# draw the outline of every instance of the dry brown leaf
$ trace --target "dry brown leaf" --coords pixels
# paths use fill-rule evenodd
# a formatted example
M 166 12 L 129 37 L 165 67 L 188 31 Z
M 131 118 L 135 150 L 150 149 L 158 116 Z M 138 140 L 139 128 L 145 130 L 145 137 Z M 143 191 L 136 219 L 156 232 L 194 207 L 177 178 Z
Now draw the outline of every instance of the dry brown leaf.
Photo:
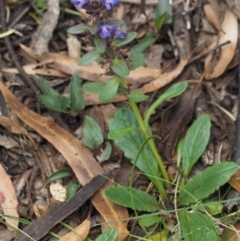
M 240 193 L 240 172 L 238 171 L 232 176 L 231 176 L 230 180 L 228 182 L 230 185 Z
M 67 41 L 68 51 L 68 56 L 73 57 L 79 59 L 80 59 L 81 47 L 81 43 L 77 38 L 76 36 L 69 34 L 68 35 Z
M 236 16 L 229 10 L 227 10 L 225 14 L 221 29 L 222 29 L 221 34 L 220 32 L 219 42 L 215 42 L 208 48 L 210 49 L 215 46 L 225 43 L 230 40 L 230 44 L 222 46 L 221 48 L 221 52 L 219 58 L 219 60 L 214 60 L 216 56 L 216 52 L 212 52 L 206 57 L 205 62 L 205 78 L 209 80 L 212 79 L 216 78 L 223 74 L 234 57 L 237 45 L 238 39 L 238 22 Z M 216 63 L 217 62 L 215 67 L 211 65 Z
M 208 20 L 213 26 L 216 30 L 221 31 L 221 22 L 219 16 L 218 16 L 216 11 L 212 8 L 211 4 L 205 4 L 203 7 L 205 15 Z
M 91 223 L 89 219 L 87 219 L 83 222 L 72 231 L 68 233 L 59 240 L 60 241 L 84 241 L 87 237 L 89 233 Z
M 6 100 L 12 109 L 19 118 L 51 143 L 66 159 L 74 172 L 80 183 L 83 185 L 87 184 L 92 178 L 100 174 L 104 175 L 104 171 L 88 149 L 75 137 L 52 121 L 35 113 L 27 108 L 8 90 L 2 82 L 0 82 L 0 88 Z M 111 227 L 117 227 L 119 235 L 118 240 L 122 240 L 128 235 L 127 222 L 118 221 L 116 220 L 128 218 L 128 213 L 126 208 L 117 205 L 109 201 L 104 194 L 105 188 L 113 185 L 109 180 L 91 199 L 92 203 L 101 214 Z
M 12 230 L 11 226 L 12 227 L 16 229 L 17 228 L 19 223 L 17 219 L 19 216 L 17 209 L 18 203 L 13 185 L 10 178 L 9 177 L 2 166 L 1 164 L 0 167 L 0 175 L 1 179 L 0 184 L 0 205 L 2 206 L 3 212 L 6 216 L 7 215 L 14 217 L 14 219 L 12 218 L 5 218 L 6 223 L 9 225 L 7 229 Z
M 19 145 L 15 140 L 11 139 L 11 138 L 4 135 L 0 135 L 0 146 L 4 146 L 6 149 L 10 149 L 14 147 L 18 147 Z

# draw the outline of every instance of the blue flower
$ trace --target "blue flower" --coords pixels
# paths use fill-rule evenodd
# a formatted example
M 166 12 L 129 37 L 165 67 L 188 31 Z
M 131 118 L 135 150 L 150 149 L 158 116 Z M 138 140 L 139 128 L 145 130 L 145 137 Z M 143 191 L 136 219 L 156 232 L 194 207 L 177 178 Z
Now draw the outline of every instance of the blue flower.
M 110 25 L 105 23 L 106 22 L 101 21 L 99 27 L 99 29 L 100 33 L 99 33 L 101 38 L 105 38 L 110 37 L 112 38 L 117 37 L 122 39 L 126 38 L 127 34 L 127 33 L 124 32 L 117 29 L 118 28 L 114 25 Z
M 117 29 L 116 26 L 107 24 L 102 21 L 100 24 L 100 37 L 102 38 L 113 37 L 113 33 L 116 32 Z
M 83 6 L 84 5 L 90 2 L 88 1 L 90 0 L 70 0 L 71 3 L 77 6 L 78 9 L 81 9 Z
M 114 7 L 118 4 L 119 0 L 101 0 L 102 4 L 104 4 L 107 9 L 108 10 Z
M 115 36 L 121 39 L 125 39 L 127 35 L 127 33 L 119 30 L 116 30 L 115 32 Z

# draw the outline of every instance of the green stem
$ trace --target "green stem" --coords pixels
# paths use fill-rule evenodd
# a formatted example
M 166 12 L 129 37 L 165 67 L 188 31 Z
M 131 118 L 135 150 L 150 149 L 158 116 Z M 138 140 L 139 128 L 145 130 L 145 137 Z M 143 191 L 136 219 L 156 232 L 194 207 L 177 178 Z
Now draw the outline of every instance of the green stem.
M 160 171 L 164 180 L 165 180 L 164 184 L 166 187 L 170 187 L 170 184 L 168 175 L 162 160 L 156 148 L 155 144 L 149 133 L 147 129 L 148 128 L 147 125 L 145 125 L 144 121 L 136 104 L 131 98 L 128 98 L 129 103 L 133 111 L 140 126 L 140 127 L 144 134 L 147 140 L 148 138 L 149 140 L 149 142 L 148 142 L 154 156 L 157 161 Z M 166 192 L 164 188 L 162 191 L 161 189 L 161 194 L 165 193 L 166 196 Z

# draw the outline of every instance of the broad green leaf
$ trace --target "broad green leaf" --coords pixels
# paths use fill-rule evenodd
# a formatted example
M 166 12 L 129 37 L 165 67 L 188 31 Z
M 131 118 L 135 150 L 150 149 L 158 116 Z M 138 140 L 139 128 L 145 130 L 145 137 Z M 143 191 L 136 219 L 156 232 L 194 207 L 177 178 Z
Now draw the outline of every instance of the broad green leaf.
M 96 241 L 115 241 L 117 240 L 118 232 L 116 228 L 110 228 L 108 229 L 103 233 L 94 240 Z
M 67 186 L 67 199 L 69 199 L 73 197 L 79 189 L 81 186 L 81 184 L 79 183 L 70 182 Z
M 221 162 L 223 163 L 219 163 L 207 168 L 193 178 L 187 181 L 187 183 L 180 189 L 180 193 L 178 197 L 178 203 L 181 205 L 187 205 L 190 203 L 196 203 L 198 200 L 206 198 L 221 186 L 227 182 L 230 178 L 236 171 L 238 167 L 238 165 L 232 162 Z
M 101 52 L 100 52 L 97 50 L 93 50 L 89 52 L 82 57 L 78 63 L 79 65 L 84 66 L 89 64 L 95 61 L 98 62 L 101 58 Z
M 158 36 L 156 37 L 154 37 L 152 32 L 148 32 L 143 39 L 142 39 L 135 45 L 131 48 L 130 52 L 131 56 L 133 54 L 141 53 L 146 49 L 149 47 L 157 40 Z
M 189 176 L 188 175 L 191 170 L 191 169 L 196 162 L 203 153 L 208 143 L 210 135 L 210 127 L 211 123 L 210 119 L 208 115 L 204 114 L 204 115 L 199 116 L 190 127 L 188 130 L 183 142 L 182 151 L 182 166 L 184 173 L 185 176 Z
M 213 215 L 216 215 L 221 213 L 223 208 L 223 204 L 219 201 L 206 201 L 202 204 L 204 205 L 194 205 L 194 209 L 204 212 L 206 212 L 206 210 L 209 214 Z
M 165 101 L 168 99 L 174 98 L 175 97 L 183 93 L 186 89 L 188 85 L 187 82 L 181 82 L 174 84 L 169 88 L 155 101 L 153 103 L 148 109 L 145 115 L 144 119 L 145 123 L 148 123 L 150 116 L 155 112 L 156 108 L 160 105 Z
M 88 116 L 87 115 L 84 119 L 83 134 L 83 139 L 85 144 L 88 148 L 93 149 L 97 148 L 99 145 L 103 143 L 103 136 L 102 131 L 100 127 L 97 122 L 90 117 Z
M 85 108 L 85 102 L 83 96 L 81 84 L 81 81 L 78 75 L 79 74 L 74 74 L 71 79 L 70 86 L 70 106 L 71 110 L 75 112 L 79 112 Z
M 153 18 L 155 21 L 156 22 L 162 15 L 167 14 L 167 15 L 164 22 L 166 24 L 171 24 L 172 22 L 172 6 L 169 0 L 160 0 L 157 5 L 153 13 Z
M 38 95 L 37 98 L 47 107 L 55 111 L 62 112 L 67 112 L 67 109 L 70 103 L 70 99 L 66 97 L 59 95 L 54 96 L 42 95 Z
M 205 214 L 194 212 L 196 213 L 192 213 L 185 211 L 180 211 L 178 215 L 179 215 L 181 231 L 182 231 L 182 237 L 184 241 L 219 241 L 220 239 L 218 235 L 213 222 L 211 218 Z
M 37 75 L 35 75 L 34 74 L 33 79 L 35 83 L 40 89 L 44 95 L 55 96 L 59 96 L 59 93 L 52 88 L 47 82 L 45 79 Z
M 134 90 L 127 96 L 130 98 L 136 103 L 142 102 L 148 99 L 150 97 L 148 96 L 143 94 L 142 91 L 138 90 Z
M 67 177 L 71 175 L 71 172 L 68 170 L 62 170 L 58 171 L 54 173 L 46 179 L 46 180 L 43 187 L 44 188 L 51 182 L 52 182 L 56 180 L 63 179 L 61 178 Z
M 107 43 L 106 39 L 100 38 L 95 38 L 94 40 L 95 46 L 98 51 L 102 53 L 105 53 L 106 49 Z
M 99 29 L 98 24 L 95 24 L 92 26 L 91 27 L 89 23 L 88 28 L 89 32 L 93 35 L 96 35 Z
M 130 58 L 131 58 L 131 68 L 129 69 L 133 70 L 136 69 L 144 64 L 145 57 L 144 54 L 140 53 L 135 53 L 137 54 L 132 54 Z
M 138 190 L 134 188 L 124 187 L 126 186 L 117 185 L 119 186 L 107 188 L 105 191 L 105 195 L 112 201 L 118 204 L 119 205 L 130 208 L 134 210 L 151 212 L 156 211 L 159 209 L 159 204 L 155 198 L 145 192 Z
M 79 34 L 84 33 L 88 31 L 88 28 L 86 24 L 81 23 L 81 24 L 76 25 L 71 27 L 67 30 L 68 33 L 73 34 Z
M 117 76 L 115 76 L 110 79 L 102 90 L 100 94 L 99 95 L 99 100 L 102 102 L 109 102 L 116 96 L 119 86 L 120 80 L 121 78 Z
M 108 135 L 108 138 L 114 140 L 118 139 L 122 137 L 128 133 L 134 130 L 142 131 L 141 130 L 140 128 L 132 127 L 125 127 L 116 129 L 110 131 Z
M 105 86 L 106 86 L 106 84 L 102 82 L 88 82 L 82 85 L 83 90 L 89 92 L 96 93 L 100 94 Z
M 117 38 L 112 41 L 112 45 L 118 47 L 122 46 L 127 44 L 133 40 L 134 40 L 137 35 L 137 32 L 130 32 L 128 33 L 127 34 L 127 35 L 125 39 L 123 39 Z
M 112 152 L 112 147 L 110 143 L 111 142 L 106 142 L 106 146 L 102 153 L 101 154 L 101 155 L 96 157 L 99 162 L 101 163 L 108 160 L 109 159 Z
M 143 215 L 137 218 L 139 218 L 139 225 L 142 227 L 149 227 L 153 225 L 162 221 L 162 218 L 156 215 L 156 216 Z
M 112 62 L 111 66 L 110 67 L 113 72 L 119 76 L 124 78 L 124 77 L 128 76 L 130 72 L 128 67 L 126 63 L 123 59 L 114 59 Z
M 107 20 L 106 23 L 110 25 L 120 26 L 124 24 L 124 21 L 122 20 Z
M 145 144 L 142 150 L 139 154 L 139 151 L 146 140 L 143 133 L 136 130 L 133 130 L 118 138 L 114 140 L 115 144 L 124 152 L 125 157 L 129 159 L 133 163 L 138 154 L 139 155 L 137 160 L 136 165 L 141 171 L 147 175 L 149 175 L 149 179 L 157 186 L 159 182 L 156 177 L 160 177 L 159 176 L 158 166 L 156 161 L 148 144 L 149 143 Z M 138 129 L 140 128 L 137 121 L 135 116 L 132 111 L 127 108 L 120 108 L 117 112 L 114 118 L 111 120 L 109 128 L 110 134 L 114 131 L 120 130 L 124 128 L 134 128 Z

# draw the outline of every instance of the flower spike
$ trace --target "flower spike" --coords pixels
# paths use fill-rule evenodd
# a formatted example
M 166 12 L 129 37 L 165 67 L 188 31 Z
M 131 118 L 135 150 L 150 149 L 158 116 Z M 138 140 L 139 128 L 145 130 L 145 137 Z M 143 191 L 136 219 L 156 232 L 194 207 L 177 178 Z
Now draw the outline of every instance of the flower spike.
M 114 7 L 118 4 L 119 0 L 101 0 L 102 2 L 105 6 L 107 10 L 108 10 Z
M 81 9 L 83 6 L 84 5 L 90 2 L 88 1 L 90 0 L 70 0 L 71 3 L 77 6 L 78 9 Z

